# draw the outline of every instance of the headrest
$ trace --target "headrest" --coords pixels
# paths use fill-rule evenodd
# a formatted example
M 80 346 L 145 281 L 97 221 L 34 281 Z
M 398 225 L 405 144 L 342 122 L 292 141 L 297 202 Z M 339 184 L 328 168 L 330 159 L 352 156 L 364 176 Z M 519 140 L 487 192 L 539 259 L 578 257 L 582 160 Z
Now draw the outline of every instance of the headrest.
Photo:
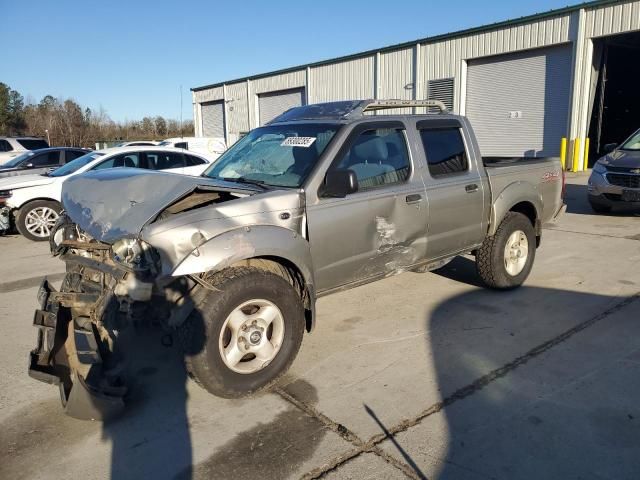
M 385 162 L 388 157 L 388 150 L 385 141 L 379 137 L 371 137 L 355 145 L 352 151 L 359 160 L 370 163 L 376 163 Z

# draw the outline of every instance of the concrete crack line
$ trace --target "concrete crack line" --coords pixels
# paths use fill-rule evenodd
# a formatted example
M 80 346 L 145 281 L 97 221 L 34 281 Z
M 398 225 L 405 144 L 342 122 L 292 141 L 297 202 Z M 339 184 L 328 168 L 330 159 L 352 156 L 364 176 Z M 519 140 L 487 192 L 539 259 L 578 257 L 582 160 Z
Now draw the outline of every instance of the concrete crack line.
M 623 309 L 640 298 L 639 291 L 615 304 L 601 313 L 578 324 L 553 338 L 534 347 L 524 354 L 480 377 L 471 383 L 457 390 L 441 401 L 433 404 L 412 418 L 406 419 L 391 427 L 388 432 L 374 435 L 366 443 L 343 425 L 332 420 L 314 408 L 300 401 L 280 388 L 275 390 L 280 396 L 308 414 L 314 416 L 343 438 L 358 448 L 335 457 L 329 463 L 308 472 L 302 478 L 306 480 L 319 478 L 364 453 L 372 452 L 398 469 L 397 462 L 411 471 L 407 473 L 404 468 L 399 468 L 411 478 L 421 479 L 408 465 L 398 461 L 389 462 L 388 458 L 393 456 L 381 451 L 378 446 L 382 442 L 417 425 L 426 418 L 441 411 L 446 407 L 470 396 L 503 377 L 554 347 L 563 343 L 575 335 Z
M 340 423 L 334 421 L 313 407 L 301 401 L 281 388 L 277 387 L 274 391 L 285 400 L 308 415 L 322 422 L 325 426 L 348 442 L 356 447 L 334 458 L 327 464 L 323 465 L 304 474 L 301 478 L 305 480 L 317 479 L 329 472 L 364 453 L 369 452 L 377 455 L 385 461 L 402 472 L 409 478 L 415 480 L 421 480 L 422 477 L 418 476 L 410 466 L 383 451 L 379 447 L 372 445 L 368 447 L 360 437 Z
M 545 230 L 552 231 L 556 231 L 566 233 L 570 233 L 574 234 L 591 236 L 609 238 L 624 240 L 638 241 L 639 239 L 632 236 L 620 236 L 594 233 L 569 230 L 557 228 L 545 228 Z

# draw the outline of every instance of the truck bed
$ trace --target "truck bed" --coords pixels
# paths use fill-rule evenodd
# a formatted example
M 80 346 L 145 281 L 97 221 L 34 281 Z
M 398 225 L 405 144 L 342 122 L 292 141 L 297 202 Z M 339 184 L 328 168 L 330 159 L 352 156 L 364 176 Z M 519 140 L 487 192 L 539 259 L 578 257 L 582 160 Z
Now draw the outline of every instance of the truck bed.
M 558 157 L 516 158 L 483 157 L 483 162 L 485 166 L 493 198 L 498 198 L 504 190 L 514 183 L 529 183 L 541 199 L 543 211 L 539 212 L 542 223 L 550 221 L 562 205 L 561 193 L 563 186 L 561 161 Z

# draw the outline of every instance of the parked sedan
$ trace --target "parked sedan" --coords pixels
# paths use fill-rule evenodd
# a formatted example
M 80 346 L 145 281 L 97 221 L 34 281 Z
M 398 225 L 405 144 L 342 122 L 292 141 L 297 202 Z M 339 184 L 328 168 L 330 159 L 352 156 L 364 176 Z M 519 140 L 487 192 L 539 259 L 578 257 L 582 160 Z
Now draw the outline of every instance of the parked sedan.
M 594 166 L 588 184 L 588 199 L 594 211 L 601 213 L 609 212 L 614 206 L 625 206 L 640 207 L 640 129 L 619 146 L 609 144 L 605 146 L 606 155 L 599 159 Z
M 9 177 L 30 174 L 38 174 L 45 173 L 49 171 L 84 155 L 90 151 L 89 149 L 58 147 L 52 148 L 44 148 L 25 152 L 13 158 L 4 164 L 0 166 L 0 177 Z
M 0 230 L 8 230 L 12 222 L 23 236 L 34 241 L 48 240 L 51 229 L 55 224 L 62 208 L 60 204 L 62 185 L 67 178 L 93 170 L 122 167 L 141 168 L 187 175 L 200 175 L 210 164 L 212 160 L 202 155 L 180 152 L 173 148 L 153 147 L 117 147 L 88 153 L 48 173 L 39 175 L 25 175 L 15 178 L 0 179 Z

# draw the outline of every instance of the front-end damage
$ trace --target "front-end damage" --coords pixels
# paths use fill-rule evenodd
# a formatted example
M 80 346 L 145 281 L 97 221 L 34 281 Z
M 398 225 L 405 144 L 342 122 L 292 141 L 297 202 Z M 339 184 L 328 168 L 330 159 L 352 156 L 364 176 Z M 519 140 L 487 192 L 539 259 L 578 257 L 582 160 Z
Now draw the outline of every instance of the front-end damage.
M 246 230 L 262 224 L 287 233 L 293 239 L 300 238 L 303 208 L 300 192 L 267 192 L 262 196 L 258 190 L 236 189 L 227 185 L 220 187 L 202 179 L 169 179 L 175 183 L 168 186 L 173 195 L 160 195 L 160 202 L 151 194 L 143 195 L 136 189 L 149 181 L 137 175 L 127 187 L 123 175 L 71 181 L 63 190 L 63 204 L 66 210 L 53 231 L 50 242 L 52 253 L 66 263 L 67 273 L 58 292 L 45 279 L 38 294 L 39 306 L 34 315 L 34 324 L 38 329 L 37 345 L 30 355 L 29 373 L 33 378 L 59 386 L 66 414 L 79 419 L 105 419 L 117 415 L 124 407 L 127 390 L 125 379 L 125 357 L 120 339 L 124 331 L 137 322 L 148 320 L 170 333 L 188 317 L 197 301 L 212 290 L 206 279 L 206 272 L 214 267 L 208 253 L 214 250 L 217 259 L 221 248 L 211 248 L 215 241 L 235 236 L 250 237 Z M 255 249 L 238 250 L 238 242 L 233 242 L 221 252 L 228 257 L 249 256 Z M 199 268 L 180 274 L 177 267 L 188 258 L 196 259 Z M 109 191 L 134 192 L 105 203 Z M 110 177 L 116 185 L 108 186 Z

